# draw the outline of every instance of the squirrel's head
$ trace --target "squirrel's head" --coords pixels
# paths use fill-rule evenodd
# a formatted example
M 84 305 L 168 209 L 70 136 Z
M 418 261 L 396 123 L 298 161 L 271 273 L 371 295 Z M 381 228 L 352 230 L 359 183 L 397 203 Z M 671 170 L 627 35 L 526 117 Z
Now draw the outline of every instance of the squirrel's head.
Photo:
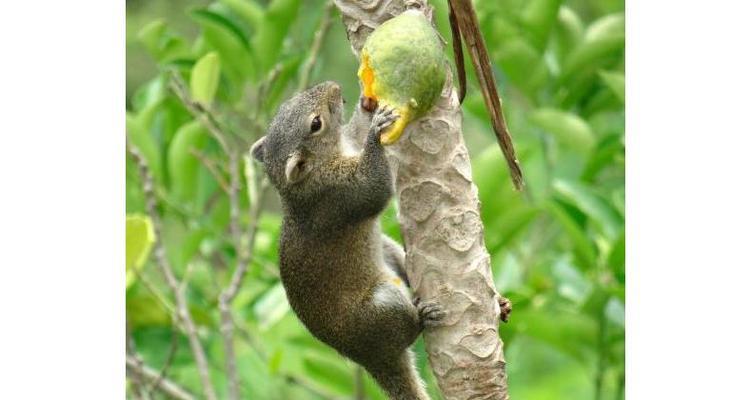
M 254 158 L 263 164 L 273 184 L 279 189 L 299 183 L 321 164 L 340 153 L 340 128 L 343 122 L 343 100 L 340 87 L 336 82 L 326 81 L 297 94 L 282 104 L 267 130 L 267 134 L 259 139 L 250 149 Z

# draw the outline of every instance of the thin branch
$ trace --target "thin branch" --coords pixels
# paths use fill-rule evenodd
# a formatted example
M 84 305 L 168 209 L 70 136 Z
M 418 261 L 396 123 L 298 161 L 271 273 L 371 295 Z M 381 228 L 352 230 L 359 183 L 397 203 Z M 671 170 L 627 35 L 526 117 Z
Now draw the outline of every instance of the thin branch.
M 211 159 L 200 151 L 195 148 L 190 149 L 190 153 L 200 161 L 212 175 L 217 182 L 225 193 L 229 194 L 229 187 L 227 183 L 222 176 L 215 161 Z
M 276 81 L 282 72 L 284 65 L 283 63 L 279 62 L 269 71 L 267 75 L 257 87 L 256 95 L 254 100 L 255 104 L 254 111 L 252 115 L 252 121 L 256 128 L 262 131 L 265 127 L 261 126 L 258 121 L 260 117 L 264 103 L 261 99 L 265 99 Z
M 239 150 L 230 146 L 227 141 L 229 136 L 221 127 L 217 119 L 206 107 L 192 99 L 185 83 L 177 71 L 172 71 L 170 83 L 171 88 L 194 117 L 212 134 L 228 157 L 228 163 L 230 178 L 229 186 L 227 191 L 230 204 L 230 231 L 237 256 L 237 264 L 230 285 L 220 293 L 218 301 L 221 319 L 220 328 L 224 343 L 228 388 L 228 399 L 233 400 L 240 399 L 239 386 L 239 380 L 236 367 L 236 359 L 233 342 L 233 328 L 231 323 L 230 304 L 238 290 L 239 284 L 246 271 L 249 257 L 248 251 L 242 246 L 242 235 L 240 229 L 240 205 L 239 194 L 241 190 L 240 173 L 238 169 L 239 159 Z
M 206 108 L 198 102 L 193 101 L 184 82 L 176 71 L 172 71 L 171 86 L 173 90 L 194 117 L 204 125 L 220 144 L 224 152 L 228 157 L 228 165 L 230 180 L 227 191 L 230 205 L 230 231 L 238 261 L 229 284 L 219 295 L 218 302 L 221 320 L 220 329 L 223 338 L 228 387 L 228 399 L 233 400 L 240 399 L 239 384 L 233 340 L 233 327 L 231 315 L 231 303 L 237 294 L 251 257 L 250 250 L 243 245 L 243 237 L 240 225 L 240 218 L 241 204 L 239 196 L 242 188 L 241 173 L 238 167 L 241 161 L 239 149 L 230 147 L 227 141 L 229 135 L 222 129 L 215 116 Z M 260 211 L 260 201 L 255 201 L 251 206 L 251 227 L 248 235 L 249 243 L 253 243 L 257 226 L 257 218 Z M 247 185 L 256 185 L 257 183 L 248 181 Z
M 155 193 L 157 198 L 159 202 L 181 216 L 184 219 L 192 219 L 198 217 L 194 213 L 172 200 L 166 191 L 162 188 L 156 186 Z
M 314 387 L 294 376 L 286 374 L 283 374 L 284 379 L 289 383 L 294 384 L 300 387 L 321 398 L 329 400 L 333 400 L 334 398 L 320 391 Z
M 193 262 L 189 262 L 186 266 L 185 272 L 184 273 L 182 277 L 182 280 L 179 285 L 179 290 L 184 293 L 186 289 L 189 282 L 190 275 L 192 274 L 194 268 L 194 264 Z
M 179 321 L 176 313 L 171 308 L 171 314 L 173 318 L 172 333 L 169 350 L 165 361 L 160 370 L 157 378 L 150 383 L 147 393 L 150 395 L 166 375 L 173 361 L 177 351 L 178 345 L 178 338 L 175 326 L 179 326 Z M 193 269 L 193 263 L 189 263 L 184 274 L 183 275 L 182 280 L 179 286 L 179 290 L 184 293 L 189 280 L 190 275 Z
M 137 354 L 135 348 L 135 343 L 131 333 L 130 325 L 126 320 L 126 355 L 133 358 L 133 363 L 137 368 L 137 372 L 133 373 L 131 377 L 132 389 L 133 397 L 138 400 L 150 400 L 149 393 L 146 389 L 145 380 L 143 374 L 140 372 L 143 364 L 142 359 Z
M 173 304 L 161 294 L 151 281 L 143 274 L 136 268 L 131 269 L 135 272 L 137 279 L 162 305 L 171 315 L 175 315 L 175 308 Z
M 156 379 L 152 380 L 147 391 L 149 395 L 153 392 L 164 379 L 174 359 L 175 353 L 176 355 L 178 341 L 177 332 L 173 326 L 171 341 L 169 351 L 166 359 L 163 366 L 160 370 Z
M 157 383 L 156 388 L 171 398 L 181 400 L 193 400 L 196 398 L 191 393 L 169 379 L 163 378 L 156 380 L 159 376 L 159 373 L 152 368 L 145 365 L 132 355 L 126 355 L 126 365 L 128 373 L 132 376 L 139 375 L 153 380 Z
M 223 131 L 214 115 L 200 103 L 195 101 L 191 98 L 186 84 L 176 70 L 171 72 L 170 86 L 173 91 L 178 97 L 188 110 L 211 134 L 219 143 L 226 154 L 231 154 L 232 150 L 227 141 L 227 134 Z
M 262 361 L 267 363 L 269 358 L 268 355 L 263 348 L 244 327 L 240 324 L 232 316 L 232 320 L 235 328 L 238 332 L 240 337 L 258 356 Z M 309 384 L 290 374 L 281 372 L 280 375 L 286 382 L 296 385 L 325 400 L 334 400 L 334 397 L 319 390 Z
M 179 290 L 179 283 L 167 258 L 161 237 L 162 231 L 161 219 L 157 209 L 156 196 L 154 190 L 154 181 L 145 159 L 138 150 L 128 142 L 127 147 L 137 164 L 145 198 L 147 212 L 152 221 L 155 236 L 154 253 L 163 275 L 175 298 L 177 315 L 185 329 L 196 364 L 206 399 L 215 400 L 216 394 L 211 381 L 206 356 L 198 336 L 196 327 L 189 311 L 188 303 L 183 291 Z
M 229 192 L 230 204 L 230 231 L 234 242 L 237 265 L 232 276 L 232 280 L 229 286 L 220 292 L 218 300 L 221 321 L 220 330 L 223 337 L 226 368 L 227 372 L 228 396 L 229 400 L 239 400 L 240 396 L 239 389 L 239 379 L 236 364 L 236 356 L 233 342 L 234 338 L 233 327 L 231 321 L 231 302 L 238 289 L 234 288 L 234 278 L 238 275 L 244 275 L 247 266 L 246 261 L 248 257 L 246 249 L 243 248 L 239 223 L 240 216 L 239 191 L 239 174 L 237 170 L 237 154 L 233 151 L 230 155 L 230 188 Z
M 250 219 L 250 225 L 247 237 L 248 246 L 243 246 L 243 240 L 240 228 L 240 202 L 239 198 L 240 186 L 240 174 L 237 167 L 237 156 L 235 152 L 230 157 L 231 166 L 230 183 L 230 230 L 234 240 L 236 253 L 238 258 L 237 263 L 229 284 L 220 294 L 218 300 L 221 319 L 221 331 L 224 340 L 225 358 L 229 388 L 229 398 L 233 400 L 239 399 L 239 380 L 236 369 L 236 357 L 234 349 L 234 328 L 231 310 L 231 304 L 238 292 L 252 258 L 252 251 L 257 231 L 259 215 L 261 210 L 262 196 L 251 200 Z M 246 179 L 249 193 L 257 193 L 257 179 Z M 251 174 L 249 178 L 253 178 L 255 174 Z M 252 170 L 252 164 L 248 167 Z M 246 159 L 245 162 L 251 161 Z
M 297 92 L 303 91 L 308 86 L 311 73 L 319 54 L 325 36 L 331 25 L 335 8 L 332 1 L 328 1 L 318 28 L 313 39 L 313 42 L 308 57 L 302 67 Z

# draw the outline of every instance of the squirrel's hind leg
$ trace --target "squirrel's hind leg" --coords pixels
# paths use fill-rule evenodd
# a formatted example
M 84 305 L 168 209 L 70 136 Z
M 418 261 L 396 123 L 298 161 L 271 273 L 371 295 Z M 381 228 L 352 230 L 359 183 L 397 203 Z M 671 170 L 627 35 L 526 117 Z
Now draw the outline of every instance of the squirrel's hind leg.
M 405 252 L 401 245 L 386 235 L 382 233 L 383 253 L 383 257 L 386 264 L 394 273 L 406 283 L 407 287 L 411 287 L 408 280 L 408 277 L 405 270 Z

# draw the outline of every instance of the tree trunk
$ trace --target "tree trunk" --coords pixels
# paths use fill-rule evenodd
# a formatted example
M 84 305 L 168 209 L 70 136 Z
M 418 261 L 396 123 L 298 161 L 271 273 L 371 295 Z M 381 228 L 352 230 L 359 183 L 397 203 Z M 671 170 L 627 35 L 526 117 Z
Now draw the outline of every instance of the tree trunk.
M 387 148 L 396 179 L 396 190 L 399 207 L 399 219 L 406 248 L 406 267 L 409 281 L 419 297 L 425 300 L 438 300 L 446 310 L 445 326 L 426 330 L 424 335 L 429 361 L 444 397 L 449 400 L 508 399 L 506 371 L 502 345 L 498 332 L 500 309 L 490 267 L 490 258 L 484 243 L 477 188 L 473 183 L 469 156 L 462 135 L 462 115 L 456 92 L 450 78 L 437 105 L 428 115 L 411 123 L 397 143 Z M 367 36 L 381 23 L 404 11 L 407 6 L 421 6 L 426 15 L 431 16 L 431 9 L 421 1 L 387 0 L 334 0 L 340 10 L 354 53 L 358 54 Z

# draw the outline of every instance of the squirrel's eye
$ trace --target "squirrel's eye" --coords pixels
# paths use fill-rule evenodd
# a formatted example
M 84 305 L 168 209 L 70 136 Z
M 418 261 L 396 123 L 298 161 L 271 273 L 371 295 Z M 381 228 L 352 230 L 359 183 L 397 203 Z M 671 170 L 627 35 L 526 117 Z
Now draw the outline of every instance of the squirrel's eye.
M 322 120 L 321 122 L 320 116 L 316 116 L 312 119 L 310 128 L 313 133 L 318 131 L 321 129 L 322 125 Z

